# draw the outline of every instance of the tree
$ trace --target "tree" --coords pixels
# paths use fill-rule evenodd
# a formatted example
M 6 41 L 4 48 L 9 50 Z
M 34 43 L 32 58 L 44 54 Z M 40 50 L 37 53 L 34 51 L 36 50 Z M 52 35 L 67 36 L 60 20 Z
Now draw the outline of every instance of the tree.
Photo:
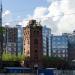
M 23 61 L 25 60 L 25 56 L 20 54 L 16 56 L 15 54 L 7 53 L 3 52 L 2 59 L 4 61 L 20 61 L 18 62 Z
M 43 56 L 43 65 L 44 67 L 48 67 L 61 68 L 65 68 L 66 67 L 65 64 L 67 65 L 67 62 L 63 59 L 62 59 L 59 57 L 55 57 Z
M 11 60 L 12 57 L 10 53 L 3 53 L 2 57 L 2 61 L 11 61 L 12 59 Z
M 26 57 L 25 58 L 25 65 L 26 67 L 30 67 L 30 62 L 31 64 L 30 59 L 30 57 L 28 56 Z
M 25 60 L 25 56 L 20 54 L 17 56 L 17 61 L 24 61 Z
M 17 61 L 17 56 L 15 54 L 11 54 L 11 61 Z

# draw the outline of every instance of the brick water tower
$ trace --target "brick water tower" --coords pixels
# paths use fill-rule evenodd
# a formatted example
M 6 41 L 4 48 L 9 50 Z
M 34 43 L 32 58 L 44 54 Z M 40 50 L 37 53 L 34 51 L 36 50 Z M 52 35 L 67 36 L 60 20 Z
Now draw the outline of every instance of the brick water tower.
M 23 42 L 23 47 L 24 55 L 30 57 L 30 61 L 29 65 L 30 67 L 34 67 L 36 65 L 40 67 L 42 66 L 42 57 L 43 53 L 42 48 L 42 25 L 41 27 L 40 23 L 36 22 L 36 20 L 30 20 L 27 26 L 23 28 L 23 33 L 24 31 L 23 37 L 24 35 L 23 39 L 24 37 Z

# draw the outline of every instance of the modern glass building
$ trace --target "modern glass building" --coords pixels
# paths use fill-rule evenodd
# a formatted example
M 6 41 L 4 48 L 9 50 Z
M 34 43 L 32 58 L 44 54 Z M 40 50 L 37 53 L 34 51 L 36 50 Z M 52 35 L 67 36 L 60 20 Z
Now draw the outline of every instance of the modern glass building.
M 2 29 L 4 29 L 3 34 L 3 40 L 4 38 L 3 43 L 3 50 L 7 53 L 16 54 L 17 56 L 17 28 L 13 27 L 14 28 L 7 26 L 6 26 Z
M 18 30 L 18 42 L 17 40 L 18 46 L 18 54 L 22 54 L 23 52 L 23 29 L 22 25 L 16 25 L 16 27 Z
M 43 55 L 46 55 L 51 56 L 51 29 L 46 27 L 45 25 L 42 29 L 42 33 L 43 43 Z
M 66 36 L 60 35 L 61 36 L 56 35 L 58 36 L 52 36 L 52 56 L 57 57 L 67 58 L 66 59 L 68 58 L 68 38 Z
M 62 34 L 68 37 L 68 60 L 71 61 L 75 60 L 75 31 L 72 32 L 74 33 L 64 33 Z

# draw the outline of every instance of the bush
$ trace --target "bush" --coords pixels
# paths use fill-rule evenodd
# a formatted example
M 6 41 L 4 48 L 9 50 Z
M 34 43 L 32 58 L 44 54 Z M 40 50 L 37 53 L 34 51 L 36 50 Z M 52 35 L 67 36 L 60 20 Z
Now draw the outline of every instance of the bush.
M 2 61 L 24 61 L 25 60 L 25 56 L 23 55 L 18 55 L 7 53 L 3 53 L 2 57 Z
M 64 66 L 68 64 L 68 62 L 63 59 L 62 59 L 58 57 L 54 57 L 44 56 L 43 59 L 43 66 L 46 67 L 52 67 L 60 69 L 61 68 L 66 68 L 68 66 Z

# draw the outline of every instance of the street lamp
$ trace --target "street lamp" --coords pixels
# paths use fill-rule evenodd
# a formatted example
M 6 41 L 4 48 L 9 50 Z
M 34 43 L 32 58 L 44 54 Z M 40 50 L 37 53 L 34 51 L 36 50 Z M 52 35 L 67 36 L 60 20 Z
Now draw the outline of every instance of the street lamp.
M 34 66 L 34 70 L 36 70 L 36 75 L 38 75 L 38 64 L 35 64 Z
M 75 66 L 75 60 L 72 60 L 71 64 L 74 68 Z

